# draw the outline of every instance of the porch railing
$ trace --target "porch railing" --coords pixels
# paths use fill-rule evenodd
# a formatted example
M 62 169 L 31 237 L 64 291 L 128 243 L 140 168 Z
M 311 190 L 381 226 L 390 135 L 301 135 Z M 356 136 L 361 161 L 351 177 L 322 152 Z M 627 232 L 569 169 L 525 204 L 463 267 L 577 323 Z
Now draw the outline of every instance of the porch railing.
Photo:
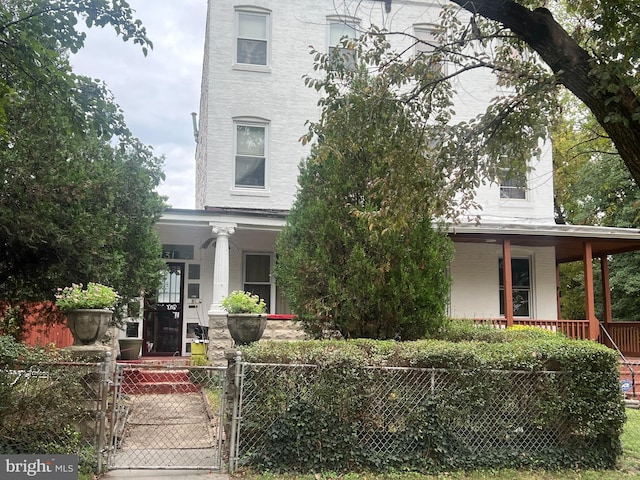
M 640 322 L 630 321 L 625 322 L 611 322 L 604 325 L 610 337 L 600 335 L 600 342 L 613 349 L 615 344 L 625 356 L 640 356 Z M 585 339 L 589 338 L 589 324 L 588 320 L 551 320 L 529 319 L 514 319 L 514 325 L 532 326 L 563 332 L 568 338 L 579 339 Z M 474 319 L 474 323 L 489 325 L 499 328 L 506 328 L 507 322 L 505 318 L 485 318 L 481 319 Z
M 624 355 L 629 356 L 640 356 L 640 322 L 635 322 L 616 322 L 606 323 L 605 327 L 611 337 L 611 339 Z M 608 346 L 613 347 L 608 338 L 603 343 Z
M 532 326 L 547 329 L 553 331 L 559 331 L 564 333 L 568 338 L 579 339 L 589 338 L 589 324 L 588 320 L 552 320 L 530 319 L 523 319 L 519 318 L 514 320 L 514 325 L 527 326 Z M 508 321 L 504 318 L 490 318 L 486 319 L 475 319 L 475 323 L 492 325 L 499 328 L 506 328 Z

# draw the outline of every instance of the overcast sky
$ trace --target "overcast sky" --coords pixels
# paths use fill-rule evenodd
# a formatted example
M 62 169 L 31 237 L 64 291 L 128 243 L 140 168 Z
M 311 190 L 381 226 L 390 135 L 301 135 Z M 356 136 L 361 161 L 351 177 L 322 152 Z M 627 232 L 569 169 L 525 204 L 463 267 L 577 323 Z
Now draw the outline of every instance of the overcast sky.
M 71 59 L 75 72 L 105 81 L 123 110 L 128 127 L 145 144 L 152 146 L 156 155 L 166 157 L 164 168 L 166 179 L 159 189 L 160 193 L 169 197 L 168 202 L 173 208 L 194 208 L 195 145 L 192 125 L 191 112 L 198 112 L 203 55 L 206 8 L 207 0 L 127 0 L 135 12 L 134 16 L 142 21 L 154 46 L 146 58 L 139 47 L 131 42 L 123 42 L 110 27 L 88 29 L 86 47 Z

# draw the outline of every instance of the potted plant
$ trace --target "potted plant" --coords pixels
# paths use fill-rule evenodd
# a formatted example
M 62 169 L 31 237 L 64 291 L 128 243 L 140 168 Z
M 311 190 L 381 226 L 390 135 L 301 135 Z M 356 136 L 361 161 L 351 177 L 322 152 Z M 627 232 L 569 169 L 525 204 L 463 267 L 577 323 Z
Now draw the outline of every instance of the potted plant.
M 57 307 L 66 313 L 68 326 L 74 338 L 74 346 L 81 346 L 96 345 L 104 337 L 113 315 L 113 308 L 120 297 L 113 288 L 97 283 L 89 282 L 85 289 L 82 284 L 73 284 L 69 287 L 59 288 L 55 294 Z
M 221 303 L 222 307 L 227 311 L 227 324 L 232 337 L 237 345 L 245 345 L 257 341 L 261 338 L 266 326 L 267 319 L 265 302 L 258 296 L 245 291 L 234 291 L 223 299 Z
M 123 326 L 121 327 L 124 333 L 124 337 L 119 338 L 118 341 L 121 360 L 135 360 L 139 359 L 142 352 L 142 348 L 143 340 L 140 335 L 140 327 L 142 307 L 142 298 L 134 298 L 129 301 L 126 306 L 126 318 Z

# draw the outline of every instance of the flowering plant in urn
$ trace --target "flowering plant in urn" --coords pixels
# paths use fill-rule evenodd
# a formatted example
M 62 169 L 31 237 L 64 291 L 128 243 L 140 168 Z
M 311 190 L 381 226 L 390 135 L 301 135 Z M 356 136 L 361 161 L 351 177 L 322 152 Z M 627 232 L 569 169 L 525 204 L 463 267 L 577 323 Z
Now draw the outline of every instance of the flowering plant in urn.
M 227 312 L 227 325 L 231 335 L 237 345 L 245 345 L 251 343 L 260 339 L 266 326 L 267 318 L 264 314 L 266 310 L 266 304 L 259 296 L 243 291 L 234 291 L 221 301 L 221 305 Z
M 112 309 L 121 297 L 113 288 L 97 283 L 89 282 L 84 289 L 82 284 L 73 284 L 69 287 L 59 288 L 55 294 L 57 306 L 67 313 L 67 324 L 73 336 L 75 346 L 90 346 L 98 344 L 105 334 L 113 315 Z
M 221 303 L 222 307 L 229 313 L 233 314 L 244 313 L 251 313 L 256 314 L 264 313 L 266 309 L 266 303 L 257 295 L 252 294 L 249 292 L 236 290 L 223 299 Z
M 82 284 L 72 284 L 70 287 L 58 288 L 56 295 L 56 305 L 63 310 L 86 309 L 102 309 L 113 308 L 120 297 L 116 291 L 111 287 L 96 283 L 89 282 L 85 290 Z

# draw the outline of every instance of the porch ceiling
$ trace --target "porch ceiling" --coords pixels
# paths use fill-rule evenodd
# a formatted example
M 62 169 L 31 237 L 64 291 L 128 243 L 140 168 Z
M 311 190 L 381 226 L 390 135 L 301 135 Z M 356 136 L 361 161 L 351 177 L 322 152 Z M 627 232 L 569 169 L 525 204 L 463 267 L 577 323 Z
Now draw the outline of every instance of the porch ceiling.
M 640 230 L 616 228 L 584 226 L 550 225 L 487 225 L 463 224 L 450 226 L 450 236 L 454 242 L 469 243 L 495 243 L 500 244 L 506 239 L 511 241 L 512 246 L 541 247 L 555 247 L 557 263 L 563 263 L 582 260 L 584 252 L 584 246 L 586 242 L 590 242 L 592 246 L 593 256 L 598 257 L 640 250 Z

